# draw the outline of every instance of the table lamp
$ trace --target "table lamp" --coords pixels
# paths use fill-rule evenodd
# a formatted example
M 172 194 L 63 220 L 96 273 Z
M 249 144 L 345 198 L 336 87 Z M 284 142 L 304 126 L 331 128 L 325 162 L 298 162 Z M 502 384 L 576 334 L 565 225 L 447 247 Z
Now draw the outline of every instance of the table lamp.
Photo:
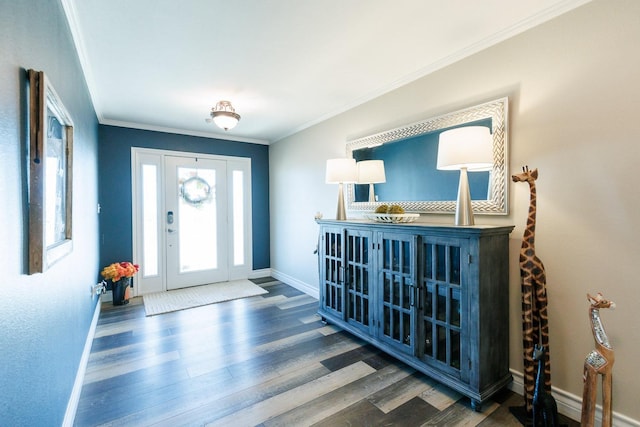
M 474 220 L 468 180 L 467 171 L 490 171 L 493 166 L 493 145 L 489 128 L 482 126 L 470 126 L 452 129 L 441 133 L 439 137 L 437 164 L 437 170 L 460 170 L 460 175 L 455 216 L 455 225 L 460 226 L 474 225 Z
M 346 215 L 344 202 L 343 183 L 354 183 L 357 179 L 357 171 L 355 158 L 339 158 L 337 159 L 328 159 L 326 165 L 326 183 L 338 184 L 338 200 L 336 218 L 338 220 L 346 220 Z
M 357 184 L 369 184 L 369 202 L 376 202 L 374 190 L 374 184 L 386 182 L 384 164 L 383 160 L 364 160 L 356 163 L 357 169 Z

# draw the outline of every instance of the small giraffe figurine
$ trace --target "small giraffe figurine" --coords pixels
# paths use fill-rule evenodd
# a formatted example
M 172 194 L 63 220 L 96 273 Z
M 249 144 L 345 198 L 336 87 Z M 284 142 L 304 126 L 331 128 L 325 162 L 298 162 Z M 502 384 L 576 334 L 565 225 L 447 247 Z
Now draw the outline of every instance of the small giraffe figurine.
M 612 370 L 615 358 L 613 349 L 610 344 L 600 317 L 599 309 L 604 308 L 615 309 L 615 303 L 604 298 L 599 292 L 595 297 L 587 294 L 590 304 L 589 311 L 589 316 L 595 343 L 595 349 L 589 353 L 585 360 L 583 377 L 584 385 L 583 390 L 581 427 L 594 427 L 597 389 L 597 375 L 602 375 L 603 402 L 602 407 L 602 427 L 608 427 L 612 426 Z
M 513 182 L 528 182 L 530 189 L 530 202 L 526 227 L 523 237 L 519 260 L 521 277 L 523 332 L 524 380 L 524 393 L 526 413 L 530 415 L 532 410 L 532 403 L 535 384 L 534 373 L 535 368 L 532 356 L 535 344 L 540 343 L 546 350 L 544 354 L 545 388 L 547 392 L 551 393 L 551 373 L 549 351 L 549 337 L 547 307 L 546 276 L 543 263 L 535 254 L 535 236 L 537 197 L 535 181 L 538 177 L 538 169 L 530 170 L 525 165 L 522 174 L 512 175 Z
M 545 390 L 545 375 L 544 362 L 546 350 L 544 347 L 536 344 L 533 353 L 533 358 L 538 364 L 535 388 L 533 396 L 533 427 L 541 426 L 546 427 L 555 427 L 559 426 L 559 421 L 557 408 L 557 404 L 552 395 Z

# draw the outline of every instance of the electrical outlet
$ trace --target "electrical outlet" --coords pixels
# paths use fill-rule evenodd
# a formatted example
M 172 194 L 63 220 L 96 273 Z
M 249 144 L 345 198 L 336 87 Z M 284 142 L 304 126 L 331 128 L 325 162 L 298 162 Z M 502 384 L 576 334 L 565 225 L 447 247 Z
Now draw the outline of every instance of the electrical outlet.
M 92 294 L 98 295 L 106 293 L 106 286 L 105 282 L 101 282 L 94 285 L 93 284 L 92 290 Z

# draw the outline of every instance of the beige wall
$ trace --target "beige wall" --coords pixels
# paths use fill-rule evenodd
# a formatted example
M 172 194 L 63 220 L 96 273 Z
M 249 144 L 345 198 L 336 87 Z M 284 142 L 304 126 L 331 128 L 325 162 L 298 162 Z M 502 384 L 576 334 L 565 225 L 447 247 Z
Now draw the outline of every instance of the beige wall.
M 638 361 L 640 357 L 640 330 L 638 316 L 640 289 L 636 263 L 640 263 L 640 195 L 637 172 L 640 168 L 640 0 L 596 0 L 538 27 L 322 123 L 275 143 L 270 149 L 271 175 L 272 267 L 274 272 L 299 284 L 317 288 L 317 260 L 314 254 L 318 229 L 312 218 L 318 210 L 328 218 L 335 217 L 337 187 L 324 183 L 325 159 L 344 156 L 346 140 L 508 95 L 510 102 L 509 173 L 515 173 L 524 165 L 539 169 L 536 247 L 547 271 L 553 385 L 569 399 L 580 399 L 582 391 L 582 367 L 585 355 L 594 347 L 588 321 L 586 293 L 599 291 L 618 303 L 616 311 L 603 311 L 604 323 L 617 356 L 614 372 L 614 412 L 640 421 Z M 529 192 L 527 184 L 510 184 L 510 214 L 506 216 L 477 216 L 476 223 L 516 225 L 511 237 L 510 324 L 512 370 L 522 372 L 520 290 L 518 254 L 527 214 Z M 435 222 L 452 221 L 452 216 L 428 216 L 422 220 Z

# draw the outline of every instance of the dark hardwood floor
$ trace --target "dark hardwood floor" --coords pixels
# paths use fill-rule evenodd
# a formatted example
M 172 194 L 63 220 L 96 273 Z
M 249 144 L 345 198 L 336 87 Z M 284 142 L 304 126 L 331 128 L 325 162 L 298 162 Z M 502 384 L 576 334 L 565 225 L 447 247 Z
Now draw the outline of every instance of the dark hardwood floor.
M 145 318 L 142 298 L 135 298 L 126 306 L 103 305 L 94 340 L 75 421 L 75 426 L 266 426 L 521 426 L 509 409 L 522 405 L 522 397 L 507 390 L 501 392 L 479 412 L 472 411 L 469 400 L 331 325 L 323 325 L 316 313 L 318 301 L 273 278 L 253 280 L 270 292 L 264 295 Z M 562 424 L 572 427 L 580 424 L 562 417 Z

